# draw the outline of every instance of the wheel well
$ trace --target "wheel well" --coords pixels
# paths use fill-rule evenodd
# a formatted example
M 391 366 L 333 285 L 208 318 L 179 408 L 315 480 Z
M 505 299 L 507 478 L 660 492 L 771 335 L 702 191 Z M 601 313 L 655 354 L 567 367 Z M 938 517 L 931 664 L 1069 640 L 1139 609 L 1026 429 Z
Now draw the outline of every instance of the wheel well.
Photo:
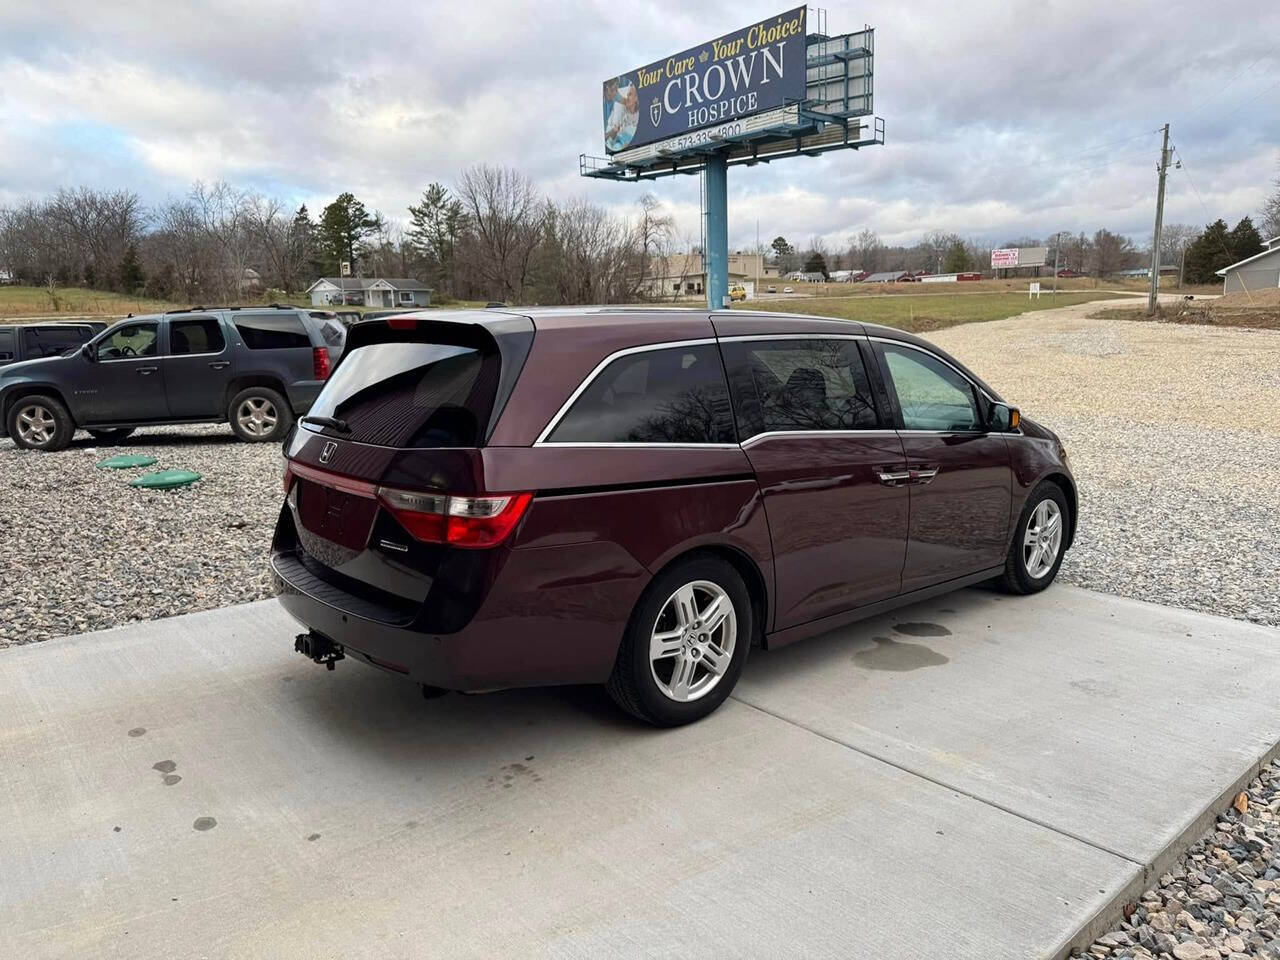
M 654 574 L 655 578 L 673 564 L 698 555 L 710 555 L 729 563 L 742 577 L 751 600 L 755 634 L 752 641 L 753 646 L 765 646 L 766 626 L 766 616 L 768 612 L 768 594 L 765 580 L 754 559 L 739 549 L 723 545 L 700 546 L 673 558 Z
M 1044 481 L 1053 483 L 1061 489 L 1068 502 L 1070 510 L 1070 520 L 1065 548 L 1069 548 L 1073 542 L 1076 528 L 1078 511 L 1078 499 L 1075 486 L 1071 479 L 1064 474 L 1054 473 L 1043 477 Z
M 26 397 L 38 395 L 49 396 L 60 401 L 75 425 L 75 416 L 71 413 L 71 409 L 61 391 L 51 386 L 26 385 L 17 387 L 5 396 L 2 409 L 0 409 L 0 435 L 7 434 L 9 413 L 17 402 Z
M 231 400 L 236 394 L 249 387 L 264 387 L 274 390 L 288 401 L 288 396 L 284 386 L 278 379 L 263 375 L 247 375 L 235 378 L 228 383 L 222 407 L 223 412 L 227 413 Z

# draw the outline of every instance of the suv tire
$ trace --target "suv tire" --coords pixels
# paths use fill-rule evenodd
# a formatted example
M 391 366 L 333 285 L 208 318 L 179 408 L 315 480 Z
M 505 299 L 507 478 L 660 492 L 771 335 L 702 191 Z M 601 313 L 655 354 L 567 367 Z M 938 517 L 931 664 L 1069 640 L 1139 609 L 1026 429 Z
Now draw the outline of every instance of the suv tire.
M 125 439 L 134 432 L 134 428 L 113 428 L 111 429 L 91 429 L 87 431 L 101 444 L 112 444 L 117 443 Z
M 228 406 L 227 417 L 233 432 L 239 439 L 250 442 L 282 441 L 293 423 L 293 414 L 286 399 L 274 389 L 256 386 L 244 389 L 234 395 Z
M 55 397 L 44 395 L 32 395 L 22 397 L 12 403 L 8 413 L 6 425 L 8 433 L 18 447 L 49 452 L 61 450 L 69 445 L 75 431 L 75 425 L 64 404 Z
M 1044 589 L 1054 580 L 1064 557 L 1070 520 L 1069 505 L 1061 488 L 1055 483 L 1044 481 L 1039 484 L 1027 498 L 1015 529 L 1006 560 L 1005 573 L 996 581 L 1002 589 L 1013 594 L 1031 594 Z
M 658 726 L 671 727 L 693 722 L 713 712 L 730 694 L 739 677 L 754 636 L 753 609 L 745 583 L 731 564 L 713 556 L 697 556 L 675 563 L 656 577 L 639 600 L 627 627 L 607 689 L 617 704 L 637 718 Z M 651 654 L 661 649 L 664 639 L 671 654 L 654 659 Z

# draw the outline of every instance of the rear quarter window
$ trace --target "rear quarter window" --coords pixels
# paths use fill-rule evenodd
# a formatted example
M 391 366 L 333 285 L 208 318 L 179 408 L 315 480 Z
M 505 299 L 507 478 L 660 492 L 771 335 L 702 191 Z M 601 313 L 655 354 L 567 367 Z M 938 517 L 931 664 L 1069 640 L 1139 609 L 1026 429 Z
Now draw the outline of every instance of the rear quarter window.
M 282 312 L 237 314 L 232 321 L 246 346 L 251 350 L 301 348 L 310 348 L 312 344 L 302 320 L 295 312 Z
M 0 328 L 0 362 L 6 362 L 15 359 L 16 347 L 16 339 L 13 329 L 8 329 Z
M 591 381 L 544 440 L 549 443 L 672 443 L 693 444 L 734 443 L 735 437 L 727 385 L 719 353 L 714 343 L 648 350 L 617 357 Z
M 90 339 L 90 330 L 86 327 L 67 326 L 30 327 L 23 330 L 27 359 L 59 355 L 69 349 L 80 345 Z

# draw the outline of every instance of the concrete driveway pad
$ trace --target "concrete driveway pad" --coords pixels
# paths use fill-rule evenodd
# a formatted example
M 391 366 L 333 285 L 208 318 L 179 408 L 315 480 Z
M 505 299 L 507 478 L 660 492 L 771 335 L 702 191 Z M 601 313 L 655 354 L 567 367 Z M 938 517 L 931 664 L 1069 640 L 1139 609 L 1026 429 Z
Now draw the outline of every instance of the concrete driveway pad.
M 294 624 L 270 600 L 12 649 L 0 655 L 0 937 L 14 956 L 407 957 L 1022 957 L 1052 955 L 1141 874 L 1145 859 L 1280 739 L 1274 695 L 1280 662 L 1277 632 L 1058 587 L 1041 596 L 1014 600 L 970 590 L 752 660 L 737 698 L 705 722 L 676 731 L 650 731 L 621 717 L 598 689 L 566 688 L 422 701 L 415 687 L 350 662 L 329 674 L 291 652 Z

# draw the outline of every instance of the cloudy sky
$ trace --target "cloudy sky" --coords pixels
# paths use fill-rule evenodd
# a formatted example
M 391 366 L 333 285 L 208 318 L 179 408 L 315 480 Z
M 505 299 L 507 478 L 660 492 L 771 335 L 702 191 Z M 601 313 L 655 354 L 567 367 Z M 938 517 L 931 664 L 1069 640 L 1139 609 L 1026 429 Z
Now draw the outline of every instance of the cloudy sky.
M 666 179 L 646 187 L 580 179 L 578 154 L 601 153 L 600 80 L 777 13 L 786 2 L 492 2 L 273 0 L 5 0 L 0 6 L 0 203 L 72 185 L 132 188 L 151 201 L 186 192 L 193 180 L 220 178 L 317 209 L 343 189 L 397 218 L 432 179 L 450 183 L 471 162 L 501 163 L 521 168 L 547 193 L 629 209 L 645 188 L 672 206 L 686 235 L 697 236 L 698 192 L 694 178 Z M 835 246 L 867 226 L 890 242 L 912 242 L 929 229 L 995 240 L 1106 226 L 1140 239 L 1150 232 L 1160 123 L 1169 122 L 1184 168 L 1171 174 L 1166 220 L 1199 224 L 1221 215 L 1232 221 L 1257 210 L 1280 164 L 1280 5 L 1121 0 L 993 4 L 878 1 L 828 7 L 830 33 L 876 27 L 876 110 L 888 127 L 885 146 L 730 171 L 730 240 L 738 248 L 781 233 L 796 243 L 818 234 Z

